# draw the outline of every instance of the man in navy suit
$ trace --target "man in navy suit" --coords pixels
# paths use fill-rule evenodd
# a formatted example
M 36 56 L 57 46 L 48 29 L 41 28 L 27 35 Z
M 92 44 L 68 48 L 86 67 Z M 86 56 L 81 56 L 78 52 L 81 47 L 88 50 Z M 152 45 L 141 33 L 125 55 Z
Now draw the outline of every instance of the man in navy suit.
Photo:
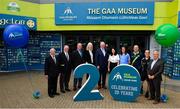
M 108 62 L 108 56 L 109 56 L 106 49 L 105 48 L 105 42 L 101 41 L 103 42 L 100 42 L 100 47 L 101 48 L 97 49 L 95 56 L 96 65 L 99 70 L 100 76 L 98 83 L 98 89 L 105 88 L 103 89 L 107 89 L 107 87 L 105 85 L 106 81 L 106 77 Z

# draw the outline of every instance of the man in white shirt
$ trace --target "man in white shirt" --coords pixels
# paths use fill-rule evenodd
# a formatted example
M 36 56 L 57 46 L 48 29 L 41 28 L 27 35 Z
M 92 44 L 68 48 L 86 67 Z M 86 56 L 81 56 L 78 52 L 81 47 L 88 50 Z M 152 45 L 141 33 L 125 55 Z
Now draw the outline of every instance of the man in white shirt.
M 69 47 L 68 45 L 64 45 L 64 48 L 63 53 L 62 51 L 59 55 L 59 60 L 61 71 L 61 73 L 59 81 L 60 85 L 60 89 L 62 93 L 65 93 L 65 91 L 70 91 L 69 87 L 69 83 L 71 74 L 71 66 L 72 68 L 71 63 L 71 57 L 69 53 Z
M 50 51 L 50 53 L 48 57 L 46 57 L 45 61 L 44 70 L 45 76 L 48 81 L 48 94 L 50 98 L 52 98 L 56 95 L 59 95 L 59 93 L 57 93 L 57 84 L 58 76 L 60 72 L 59 65 L 55 55 L 56 50 L 53 48 L 51 48 Z
M 158 104 L 160 101 L 161 89 L 160 91 L 161 87 L 162 75 L 164 68 L 164 64 L 162 60 L 160 59 L 159 58 L 159 53 L 156 49 L 153 53 L 153 61 L 149 64 L 148 69 L 148 77 L 150 81 L 149 80 L 150 90 L 151 95 L 150 98 L 147 100 L 154 100 L 156 101 L 152 104 Z
M 96 65 L 99 71 L 100 75 L 100 77 L 98 83 L 98 89 L 104 88 L 102 89 L 107 89 L 106 84 L 105 86 L 106 80 L 106 75 L 108 68 L 107 70 L 108 62 L 108 58 L 109 54 L 107 52 L 105 48 L 105 42 L 101 41 L 103 42 L 100 42 L 100 47 L 101 48 L 97 49 L 95 57 Z

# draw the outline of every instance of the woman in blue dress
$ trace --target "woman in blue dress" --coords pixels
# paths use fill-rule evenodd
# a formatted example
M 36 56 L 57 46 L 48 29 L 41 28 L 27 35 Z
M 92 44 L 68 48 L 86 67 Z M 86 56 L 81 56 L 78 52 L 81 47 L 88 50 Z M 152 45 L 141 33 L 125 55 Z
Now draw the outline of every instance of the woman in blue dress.
M 130 64 L 130 56 L 127 52 L 126 49 L 127 48 L 123 46 L 122 48 L 121 46 L 120 56 L 119 54 L 120 62 L 118 63 L 123 64 Z

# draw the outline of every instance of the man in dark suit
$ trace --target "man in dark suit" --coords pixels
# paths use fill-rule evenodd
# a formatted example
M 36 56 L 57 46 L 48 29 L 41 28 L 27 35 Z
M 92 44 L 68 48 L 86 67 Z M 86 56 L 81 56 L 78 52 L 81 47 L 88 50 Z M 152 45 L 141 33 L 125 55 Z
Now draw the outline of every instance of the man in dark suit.
M 160 59 L 159 58 L 159 52 L 155 50 L 153 53 L 153 61 L 151 61 L 148 67 L 148 78 L 150 79 L 149 83 L 150 87 L 150 91 L 151 95 L 149 99 L 150 100 L 154 100 L 156 101 L 152 104 L 158 104 L 160 101 L 161 89 L 160 91 L 161 87 L 162 75 L 164 68 L 164 64 L 162 60 Z
M 68 45 L 64 45 L 64 51 L 59 54 L 59 61 L 61 69 L 61 73 L 59 82 L 60 84 L 60 89 L 62 93 L 65 93 L 65 89 L 66 91 L 70 91 L 69 87 L 69 83 L 71 74 L 71 58 L 69 54 L 69 47 Z
M 73 70 L 79 65 L 85 63 L 84 58 L 84 54 L 82 49 L 82 45 L 83 44 L 79 43 L 77 45 L 77 50 L 74 51 L 72 55 L 72 60 Z M 77 89 L 77 82 L 78 84 L 78 88 L 81 88 L 82 84 L 82 78 L 74 78 L 73 90 L 76 91 Z
M 56 92 L 57 90 L 57 81 L 59 73 L 59 65 L 57 59 L 55 55 L 55 49 L 53 48 L 50 49 L 50 54 L 45 60 L 45 64 L 44 68 L 45 76 L 48 80 L 48 93 L 49 97 L 53 98 L 55 94 L 56 95 L 58 95 L 60 94 Z
M 101 48 L 97 49 L 95 56 L 96 65 L 99 70 L 100 74 L 100 77 L 98 83 L 98 89 L 102 88 L 101 87 L 105 89 L 107 89 L 106 85 L 105 87 L 106 80 L 106 76 L 108 63 L 108 58 L 109 54 L 107 52 L 105 48 L 105 43 L 104 42 L 100 42 L 100 47 Z

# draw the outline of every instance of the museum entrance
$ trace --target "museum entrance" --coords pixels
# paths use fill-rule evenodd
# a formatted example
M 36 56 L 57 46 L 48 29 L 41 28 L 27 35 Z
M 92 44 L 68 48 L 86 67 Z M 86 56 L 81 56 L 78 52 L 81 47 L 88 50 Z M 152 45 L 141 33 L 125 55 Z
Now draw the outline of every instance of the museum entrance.
M 92 42 L 95 50 L 98 48 L 99 48 L 99 43 L 100 41 L 104 41 L 108 46 L 109 48 L 113 48 L 112 47 L 116 49 L 119 54 L 120 49 L 122 46 L 126 46 L 128 48 L 128 52 L 131 52 L 132 50 L 133 45 L 137 44 L 138 45 L 139 45 L 141 51 L 144 52 L 145 49 L 149 49 L 149 45 L 151 32 L 146 32 L 128 31 L 124 32 L 118 31 L 93 31 L 95 32 L 89 31 L 85 32 L 79 31 L 81 32 L 65 32 L 61 35 L 63 35 L 63 44 L 68 44 L 70 47 L 70 51 L 72 51 L 76 49 L 76 45 L 79 41 L 80 42 L 83 44 L 83 48 L 85 49 L 88 42 Z

